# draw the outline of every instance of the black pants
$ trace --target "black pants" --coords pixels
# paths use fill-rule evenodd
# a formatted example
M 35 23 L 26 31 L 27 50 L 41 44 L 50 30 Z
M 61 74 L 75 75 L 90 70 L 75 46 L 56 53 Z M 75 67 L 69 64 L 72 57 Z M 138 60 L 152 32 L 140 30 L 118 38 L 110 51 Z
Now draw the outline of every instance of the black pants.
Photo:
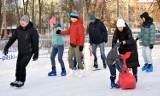
M 18 55 L 16 67 L 16 71 L 15 75 L 16 77 L 16 81 L 18 81 L 25 82 L 26 78 L 26 68 L 32 56 L 32 54 L 30 51 L 29 53 L 21 54 L 19 53 Z

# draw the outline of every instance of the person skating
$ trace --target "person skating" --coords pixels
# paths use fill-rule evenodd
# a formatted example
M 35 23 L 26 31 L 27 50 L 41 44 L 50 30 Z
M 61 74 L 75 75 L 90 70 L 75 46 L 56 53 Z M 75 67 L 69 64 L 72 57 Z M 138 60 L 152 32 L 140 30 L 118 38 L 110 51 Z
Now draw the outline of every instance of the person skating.
M 148 13 L 149 12 L 144 12 L 144 13 L 140 15 L 140 17 L 143 21 L 141 28 L 141 31 L 136 39 L 136 40 L 141 39 L 142 43 L 142 53 L 145 64 L 144 65 L 142 68 L 142 71 L 146 70 L 146 72 L 152 72 L 153 70 L 153 68 L 152 55 L 151 55 L 153 47 L 154 47 L 155 41 L 155 26 L 153 22 L 153 18 L 150 17 Z
M 104 43 L 107 43 L 108 41 L 108 35 L 107 30 L 103 22 L 96 18 L 95 15 L 91 14 L 90 17 L 90 22 L 88 30 L 89 34 L 89 40 L 90 44 L 92 47 L 92 52 L 94 56 L 94 67 L 97 68 L 98 68 L 97 58 L 96 51 L 97 47 L 101 48 L 100 49 L 101 57 L 103 63 L 103 67 L 106 68 L 106 59 L 104 47 Z
M 8 54 L 8 50 L 11 45 L 17 40 L 18 40 L 18 54 L 16 66 L 16 70 L 15 77 L 16 77 L 15 81 L 10 83 L 11 86 L 22 87 L 24 84 L 26 80 L 26 68 L 33 54 L 33 59 L 34 61 L 38 59 L 39 47 L 38 49 L 39 41 L 39 36 L 37 31 L 36 28 L 34 28 L 32 23 L 30 22 L 29 17 L 28 15 L 23 15 L 20 20 L 20 26 L 16 28 L 16 30 L 10 38 L 5 47 L 4 48 L 4 54 L 6 55 Z
M 62 69 L 61 74 L 61 76 L 66 76 L 66 70 L 63 59 L 62 60 L 64 49 L 64 43 L 61 35 L 57 34 L 56 33 L 57 30 L 62 30 L 62 28 L 59 22 L 57 22 L 55 17 L 53 17 L 50 19 L 50 23 L 51 29 L 50 28 L 52 39 L 52 44 L 53 48 L 52 46 L 51 58 L 50 56 L 52 66 L 51 69 L 52 71 L 48 73 L 48 76 L 57 76 L 56 65 L 55 58 L 58 52 L 58 59 L 61 66 L 61 71 Z
M 73 76 L 74 74 L 73 68 L 74 70 L 73 59 L 74 55 L 76 56 L 76 60 L 77 60 L 80 71 L 80 75 L 79 75 L 80 77 L 83 76 L 83 71 L 84 67 L 82 63 L 82 57 L 81 59 L 82 55 L 83 48 L 85 37 L 84 28 L 83 24 L 83 20 L 80 18 L 79 17 L 77 12 L 72 12 L 70 15 L 71 20 L 72 22 L 68 30 L 64 31 L 61 31 L 59 30 L 55 33 L 65 35 L 70 35 L 70 45 L 68 53 L 68 57 L 70 72 L 67 76 Z

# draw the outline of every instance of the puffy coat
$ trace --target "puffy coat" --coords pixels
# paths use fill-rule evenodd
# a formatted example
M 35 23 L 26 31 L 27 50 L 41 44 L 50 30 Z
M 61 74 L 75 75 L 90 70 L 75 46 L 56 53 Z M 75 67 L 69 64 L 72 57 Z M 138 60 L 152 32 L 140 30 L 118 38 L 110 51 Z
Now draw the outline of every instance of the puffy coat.
M 78 46 L 83 46 L 84 45 L 85 35 L 83 23 L 83 20 L 80 18 L 79 17 L 78 21 L 71 23 L 71 25 L 69 29 L 65 31 L 63 31 L 59 34 L 68 35 L 70 34 L 70 43 L 75 45 Z
M 89 37 L 90 41 L 89 39 L 91 45 L 92 43 L 95 44 L 99 44 L 105 42 L 109 41 L 108 40 L 108 35 L 107 30 L 104 24 L 103 25 L 103 21 L 102 23 L 99 19 L 96 19 L 94 23 L 90 23 L 89 26 L 88 30 L 89 32 Z
M 124 52 L 131 51 L 132 52 L 130 57 L 126 60 L 127 62 L 127 67 L 130 68 L 135 67 L 139 67 L 140 66 L 139 63 L 137 50 L 137 46 L 135 40 L 133 39 L 131 31 L 127 24 L 126 23 L 126 28 L 125 26 L 122 32 L 119 32 L 118 28 L 116 28 L 116 29 L 113 36 L 112 45 L 112 49 L 113 47 L 117 42 L 119 39 L 119 42 L 126 41 L 126 43 L 123 48 L 125 49 L 122 49 L 126 51 Z
M 155 43 L 155 25 L 153 24 L 153 20 L 151 17 L 148 21 L 142 24 L 141 31 L 138 36 L 138 39 L 139 37 L 142 41 L 142 45 L 145 46 L 149 46 L 150 44 L 154 45 Z
M 22 28 L 21 26 L 17 27 L 17 28 L 16 30 L 10 38 L 8 42 L 5 47 L 8 48 L 14 43 L 17 38 L 18 42 L 18 51 L 20 54 L 24 54 L 28 52 L 33 52 L 33 54 L 38 54 L 39 48 L 38 49 L 39 40 L 39 36 L 37 30 L 34 28 L 32 23 L 30 21 L 26 28 Z

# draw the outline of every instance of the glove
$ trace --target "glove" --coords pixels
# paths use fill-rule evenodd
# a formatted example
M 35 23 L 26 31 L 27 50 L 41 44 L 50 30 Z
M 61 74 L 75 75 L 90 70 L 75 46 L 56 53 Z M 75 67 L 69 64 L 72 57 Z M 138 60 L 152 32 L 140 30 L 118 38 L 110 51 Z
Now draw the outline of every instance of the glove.
M 135 39 L 136 41 L 140 39 L 138 38 Z
M 109 41 L 105 40 L 103 41 L 106 43 Z
M 61 30 L 57 30 L 56 33 L 56 34 L 60 34 L 61 32 Z
M 70 44 L 71 47 L 75 47 L 77 46 L 71 43 Z
M 34 53 L 33 57 L 33 61 L 36 61 L 38 58 L 38 53 Z
M 8 53 L 8 48 L 5 47 L 4 50 L 4 54 L 7 55 Z
M 83 46 L 79 46 L 79 51 L 83 51 Z
M 153 45 L 151 43 L 149 46 L 150 49 L 153 49 Z

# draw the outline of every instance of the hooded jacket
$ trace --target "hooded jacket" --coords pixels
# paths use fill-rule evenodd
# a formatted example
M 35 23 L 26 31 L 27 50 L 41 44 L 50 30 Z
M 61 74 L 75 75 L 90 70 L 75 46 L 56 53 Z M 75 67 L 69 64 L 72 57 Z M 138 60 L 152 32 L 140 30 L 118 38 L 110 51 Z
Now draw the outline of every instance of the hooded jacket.
M 139 16 L 142 18 L 143 18 L 144 16 L 145 20 L 142 25 L 141 30 L 141 31 L 138 36 L 138 38 L 140 38 L 142 42 L 142 45 L 147 47 L 147 46 L 156 44 L 155 43 L 155 25 L 153 23 L 153 18 L 150 17 L 147 12 L 145 12 Z
M 18 41 L 18 51 L 20 54 L 24 54 L 30 52 L 34 53 L 32 54 L 37 54 L 39 50 L 38 46 L 39 42 L 39 36 L 37 30 L 34 28 L 32 23 L 30 21 L 29 24 L 24 28 L 21 26 L 17 27 L 16 30 L 10 38 L 8 42 L 5 47 L 8 49 L 17 39 Z
M 127 67 L 130 68 L 134 67 L 138 67 L 140 66 L 139 63 L 137 50 L 137 46 L 135 40 L 133 39 L 131 31 L 127 24 L 126 23 L 126 28 L 125 26 L 122 32 L 119 32 L 118 28 L 116 28 L 116 29 L 113 36 L 112 43 L 112 48 L 114 47 L 118 40 L 120 41 L 118 42 L 126 41 L 126 45 L 125 43 L 122 47 L 120 47 L 119 51 L 120 53 L 124 53 L 129 51 L 132 52 L 130 57 L 126 60 L 127 64 Z
M 71 25 L 68 30 L 64 31 L 63 30 L 60 34 L 66 35 L 70 35 L 70 44 L 72 44 L 76 46 L 83 46 L 84 45 L 85 35 L 83 23 L 83 20 L 80 18 L 78 18 L 78 21 L 71 23 Z

